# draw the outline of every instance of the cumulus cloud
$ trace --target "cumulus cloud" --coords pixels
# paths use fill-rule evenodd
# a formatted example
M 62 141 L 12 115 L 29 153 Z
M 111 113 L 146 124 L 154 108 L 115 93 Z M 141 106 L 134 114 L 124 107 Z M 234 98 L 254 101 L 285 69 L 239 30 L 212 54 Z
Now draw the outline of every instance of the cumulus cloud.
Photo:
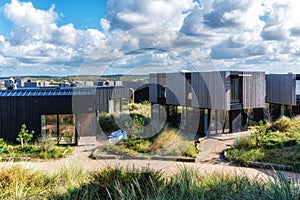
M 237 0 L 122 0 L 107 0 L 107 18 L 99 20 L 99 28 L 101 25 L 103 31 L 92 29 L 78 30 L 72 24 L 58 25 L 59 16 L 55 11 L 55 5 L 46 10 L 36 9 L 32 3 L 13 0 L 4 6 L 3 11 L 6 18 L 12 21 L 13 25 L 10 37 L 6 38 L 0 35 L 0 65 L 21 67 L 48 66 L 48 70 L 54 70 L 72 71 L 83 62 L 84 67 L 91 67 L 89 73 L 114 63 L 114 69 L 122 67 L 127 70 L 129 65 L 139 65 L 143 66 L 143 62 L 153 65 L 160 63 L 166 66 L 176 65 L 181 66 L 188 64 L 182 60 L 186 59 L 196 65 L 208 70 L 204 65 L 214 66 L 205 52 L 209 54 L 219 69 L 238 69 L 276 71 L 298 71 L 296 66 L 300 64 L 300 26 L 298 22 L 300 15 L 298 10 L 300 3 L 294 0 L 281 1 L 277 0 L 247 0 L 243 1 Z M 155 53 L 152 49 L 160 49 L 168 53 Z M 143 55 L 137 50 L 145 49 Z
M 167 29 L 174 30 L 179 30 L 185 17 L 190 10 L 196 6 L 198 6 L 199 2 L 195 2 L 192 0 L 175 0 L 177 1 L 169 0 L 127 0 L 123 1 L 117 0 L 109 0 L 107 4 L 107 8 L 108 14 L 107 20 L 109 21 L 111 30 L 128 30 L 136 28 L 148 27 L 163 27 Z
M 3 37 L 0 37 L 0 46 L 6 46 L 0 49 L 0 53 L 5 59 L 1 62 L 1 66 L 10 66 L 14 68 L 20 66 L 24 67 L 41 66 L 58 66 L 56 69 L 65 70 L 73 66 L 79 66 L 83 60 L 90 52 L 92 50 L 102 44 L 105 38 L 104 34 L 99 31 L 94 29 L 81 30 L 75 29 L 72 23 L 61 26 L 57 26 L 58 15 L 55 11 L 55 6 L 53 5 L 47 10 L 36 9 L 31 2 L 20 2 L 17 0 L 13 0 L 9 3 L 5 4 L 3 11 L 5 17 L 11 21 L 13 25 L 10 36 L 6 41 Z
M 291 68 L 296 69 L 294 66 L 298 61 L 300 38 L 299 40 L 300 30 L 300 26 L 296 19 L 300 18 L 300 14 L 297 9 L 300 5 L 299 1 L 287 0 L 289 1 L 268 0 L 254 1 L 248 0 L 244 1 L 232 0 L 209 0 L 201 2 L 206 2 L 206 6 L 201 9 L 194 9 L 185 19 L 180 32 L 193 36 L 196 40 L 202 40 L 203 46 L 209 50 L 211 56 L 215 62 L 220 64 L 220 68 L 233 69 L 255 69 L 259 68 L 262 70 L 275 71 L 271 69 L 279 68 L 283 71 L 288 69 L 289 63 Z M 282 61 L 282 67 L 279 66 Z

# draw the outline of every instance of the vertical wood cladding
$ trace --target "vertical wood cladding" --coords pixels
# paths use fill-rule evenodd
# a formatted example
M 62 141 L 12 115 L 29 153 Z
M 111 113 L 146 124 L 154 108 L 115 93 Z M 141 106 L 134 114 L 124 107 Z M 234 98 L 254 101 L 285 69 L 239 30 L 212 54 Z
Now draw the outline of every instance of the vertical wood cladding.
M 192 88 L 195 92 L 196 98 L 192 98 L 192 106 L 195 107 L 205 108 L 212 109 L 216 109 L 225 110 L 230 108 L 230 102 L 228 102 L 228 92 L 226 89 L 226 77 L 228 76 L 228 72 L 197 72 L 191 74 L 191 84 Z
M 0 91 L 0 138 L 4 138 L 9 141 L 16 142 L 16 138 L 20 130 L 22 124 L 26 124 L 28 129 L 35 131 L 35 137 L 38 137 L 41 133 L 41 115 L 62 114 L 75 114 L 91 113 L 96 117 L 96 110 L 106 112 L 108 112 L 109 107 L 107 102 L 111 99 L 122 98 L 130 98 L 130 90 L 122 87 L 104 87 L 102 88 L 90 88 L 82 89 L 74 88 L 76 95 L 72 95 L 73 89 L 66 90 L 60 89 L 50 89 L 44 90 L 40 89 L 36 89 L 29 91 L 16 90 L 14 91 Z M 87 133 L 91 134 L 91 130 L 90 125 L 94 126 L 94 120 L 90 116 L 84 118 L 80 117 L 76 119 L 83 119 L 85 125 L 83 129 L 86 128 L 86 134 Z M 85 132 L 85 131 L 81 129 L 80 134 Z M 58 95 L 58 93 L 62 93 L 62 95 Z M 94 131 L 96 135 L 96 127 Z M 91 121 L 89 126 L 88 121 Z M 90 93 L 83 93 L 87 91 Z M 92 90 L 95 92 L 90 92 Z
M 296 105 L 296 75 L 294 74 L 270 74 L 266 75 L 266 102 L 275 104 L 292 105 Z
M 181 73 L 169 73 L 165 74 L 166 80 L 166 105 L 177 105 L 222 110 L 228 110 L 232 109 L 231 104 L 231 79 L 233 76 L 238 77 L 241 81 L 242 100 L 241 100 L 239 108 L 244 108 L 243 109 L 264 107 L 265 103 L 265 72 L 254 72 L 222 71 L 220 72 L 203 72 Z M 158 103 L 159 95 L 159 85 L 165 85 L 161 82 L 163 74 L 150 74 L 150 83 L 154 83 L 153 84 L 149 91 L 149 100 L 153 103 Z
M 95 109 L 100 112 L 109 112 L 109 100 L 114 99 L 120 99 L 124 98 L 126 99 L 130 99 L 131 95 L 131 91 L 127 88 L 119 87 L 101 87 L 96 89 L 95 98 Z
M 15 139 L 17 136 L 22 124 L 26 124 L 28 129 L 35 131 L 35 138 L 41 133 L 41 115 L 48 114 L 72 114 L 72 96 L 61 96 L 49 97 L 27 96 L 25 97 L 15 96 L 10 97 L 1 97 L 0 100 L 1 107 L 0 108 L 0 118 L 1 122 L 0 131 L 0 137 L 10 141 L 15 142 Z M 82 107 L 86 107 L 83 104 Z
M 166 104 L 171 105 L 180 105 L 185 106 L 187 105 L 186 102 L 187 93 L 186 88 L 187 81 L 185 77 L 185 74 L 179 73 L 167 73 L 166 76 Z
M 242 76 L 243 80 L 243 107 L 244 109 L 255 108 L 261 108 L 265 106 L 265 73 L 263 72 L 243 72 Z
M 151 84 L 150 83 L 149 94 L 149 101 L 153 103 L 157 103 L 158 101 L 158 79 L 157 74 L 150 74 L 149 77 L 150 75 L 149 79 Z

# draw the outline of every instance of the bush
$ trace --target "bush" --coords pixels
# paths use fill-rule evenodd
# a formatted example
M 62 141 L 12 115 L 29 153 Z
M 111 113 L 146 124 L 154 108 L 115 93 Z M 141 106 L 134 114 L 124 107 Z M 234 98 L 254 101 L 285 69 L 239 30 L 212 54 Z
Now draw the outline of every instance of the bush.
M 249 137 L 241 137 L 237 139 L 236 139 L 233 145 L 233 147 L 238 149 L 247 148 L 251 148 L 255 147 L 255 140 L 254 142 L 253 138 Z
M 148 153 L 150 150 L 151 142 L 147 140 L 141 139 L 130 139 L 130 138 L 126 140 L 121 141 L 116 145 L 120 144 L 118 145 L 124 145 L 125 148 L 133 150 L 139 153 Z
M 289 130 L 292 126 L 292 120 L 289 118 L 285 116 L 283 116 L 281 117 L 273 123 L 271 124 L 272 125 L 268 128 L 273 131 L 285 132 Z
M 26 125 L 24 123 L 21 127 L 21 129 L 16 140 L 21 143 L 21 148 L 24 148 L 24 144 L 26 147 L 29 141 L 30 142 L 33 137 L 34 133 L 33 129 L 29 134 L 29 130 L 26 129 Z
M 119 129 L 112 115 L 108 113 L 100 113 L 99 118 L 99 124 L 103 131 L 107 133 L 110 133 Z

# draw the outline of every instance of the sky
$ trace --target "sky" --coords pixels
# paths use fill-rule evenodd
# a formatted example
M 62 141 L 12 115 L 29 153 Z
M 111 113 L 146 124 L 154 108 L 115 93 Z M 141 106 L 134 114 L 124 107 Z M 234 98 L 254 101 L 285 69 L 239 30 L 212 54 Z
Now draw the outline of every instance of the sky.
M 298 10 L 300 2 L 295 0 L 282 1 L 278 0 L 168 0 L 0 0 L 0 76 L 35 75 L 60 75 L 126 73 L 153 72 L 187 70 L 230 70 L 265 71 L 269 73 L 300 73 L 300 14 Z

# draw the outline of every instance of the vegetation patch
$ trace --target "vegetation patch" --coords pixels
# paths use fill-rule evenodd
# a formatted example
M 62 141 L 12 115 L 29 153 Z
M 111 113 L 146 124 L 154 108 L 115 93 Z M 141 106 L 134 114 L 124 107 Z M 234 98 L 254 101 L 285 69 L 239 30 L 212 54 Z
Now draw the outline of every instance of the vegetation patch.
M 146 158 L 150 158 L 154 156 L 187 157 L 196 158 L 199 152 L 195 146 L 193 141 L 190 141 L 183 137 L 182 133 L 176 129 L 166 128 L 158 134 L 152 137 L 153 132 L 149 133 L 143 128 L 150 123 L 151 111 L 151 105 L 149 102 L 138 103 L 132 103 L 128 105 L 128 109 L 123 113 L 115 114 L 113 115 L 105 113 L 101 113 L 99 116 L 99 123 L 103 131 L 108 135 L 112 132 L 118 130 L 121 125 L 123 131 L 126 131 L 128 138 L 127 140 L 122 140 L 114 144 L 107 143 L 100 146 L 96 154 L 90 157 L 100 157 L 104 154 L 108 155 L 131 156 L 141 156 Z M 120 122 L 117 125 L 116 121 Z M 147 135 L 147 138 L 142 137 Z
M 12 144 L 5 142 L 3 138 L 0 138 L 0 159 L 3 161 L 25 161 L 31 159 L 54 159 L 66 157 L 72 153 L 72 147 L 65 147 L 56 145 L 55 141 L 51 140 L 51 138 L 45 137 L 40 137 L 36 143 L 32 143 L 31 140 L 33 137 L 34 132 L 26 129 L 26 125 L 22 124 L 21 130 L 17 139 L 16 140 L 20 142 L 20 145 Z
M 19 145 L 9 144 L 2 141 L 0 145 L 0 156 L 1 160 L 14 160 L 16 161 L 21 160 L 25 160 L 22 158 L 39 159 L 55 159 L 62 158 L 66 157 L 72 153 L 72 149 L 71 147 L 67 147 L 59 146 L 55 145 L 50 148 L 46 148 L 46 150 L 42 145 L 36 144 L 30 144 L 23 148 L 22 149 Z
M 297 179 L 287 179 L 281 173 L 276 173 L 268 180 L 251 179 L 246 176 L 226 175 L 215 174 L 211 175 L 201 175 L 195 170 L 188 169 L 184 167 L 177 173 L 166 177 L 162 171 L 155 171 L 149 168 L 136 169 L 134 168 L 112 168 L 108 167 L 96 172 L 88 172 L 84 171 L 80 168 L 72 167 L 63 168 L 57 173 L 51 174 L 25 169 L 18 167 L 0 169 L 0 199 L 92 199 L 137 199 L 208 199 L 206 200 L 215 199 L 299 199 L 300 195 L 299 183 Z
M 196 158 L 199 152 L 196 148 L 193 142 L 188 140 L 184 138 L 178 130 L 174 129 L 169 129 L 167 128 L 160 133 L 155 137 L 143 139 L 143 138 L 130 137 L 126 140 L 122 140 L 116 143 L 106 143 L 99 146 L 99 149 L 93 157 L 97 157 L 97 156 L 105 154 L 109 155 L 132 156 L 143 156 L 147 158 L 150 158 L 154 156 L 160 156 L 183 157 L 187 157 Z
M 244 166 L 248 166 L 247 161 L 259 162 L 263 162 L 272 163 L 280 165 L 289 165 L 293 166 L 294 170 L 299 171 L 300 169 L 299 160 L 300 162 L 300 118 L 291 119 L 283 117 L 272 123 L 263 124 L 262 122 L 256 127 L 256 131 L 251 135 L 246 137 L 242 137 L 236 140 L 234 144 L 230 149 L 226 151 L 227 157 L 230 161 L 236 162 Z

